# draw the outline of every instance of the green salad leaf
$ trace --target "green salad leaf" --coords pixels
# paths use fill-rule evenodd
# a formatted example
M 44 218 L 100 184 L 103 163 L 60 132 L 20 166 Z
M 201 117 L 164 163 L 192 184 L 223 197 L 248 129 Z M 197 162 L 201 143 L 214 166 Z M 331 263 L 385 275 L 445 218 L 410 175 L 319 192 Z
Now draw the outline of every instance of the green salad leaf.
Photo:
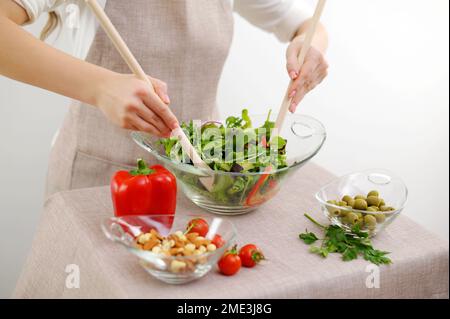
M 247 109 L 243 109 L 240 116 L 229 116 L 224 123 L 210 121 L 197 128 L 194 121 L 181 123 L 181 127 L 202 158 L 212 170 L 233 173 L 261 173 L 268 167 L 282 168 L 287 167 L 286 148 L 287 140 L 279 136 L 274 136 L 271 141 L 271 135 L 276 123 L 270 120 L 271 111 L 262 126 L 254 127 Z M 207 192 L 196 176 L 187 173 L 178 177 L 195 191 L 216 201 L 224 203 L 244 203 L 249 201 L 249 196 L 254 196 L 253 188 L 257 186 L 259 196 L 263 192 L 267 192 L 277 185 L 275 176 L 268 179 L 261 185 L 256 185 L 260 179 L 260 175 L 232 175 L 217 175 L 212 192 Z M 166 138 L 159 141 L 163 148 L 166 156 L 174 161 L 186 163 L 192 165 L 191 160 L 183 151 L 177 138 Z M 275 174 L 282 176 L 283 172 Z
M 214 170 L 230 172 L 262 172 L 266 166 L 274 166 L 278 168 L 287 167 L 285 150 L 288 141 L 280 136 L 273 137 L 272 144 L 277 147 L 271 151 L 269 142 L 271 137 L 271 132 L 275 125 L 270 119 L 270 111 L 266 120 L 262 126 L 257 128 L 252 128 L 252 122 L 248 114 L 248 109 L 243 109 L 241 116 L 231 116 L 227 118 L 224 125 L 217 122 L 210 122 L 206 123 L 200 128 L 195 128 L 193 120 L 188 123 L 182 123 L 181 127 L 185 132 L 190 141 L 201 155 L 202 159 Z M 163 145 L 166 156 L 174 160 L 179 160 L 189 164 L 192 164 L 187 156 L 183 155 L 183 151 L 177 138 L 166 138 L 160 140 L 160 144 Z M 210 154 L 217 154 L 212 158 Z M 263 135 L 266 138 L 262 140 Z

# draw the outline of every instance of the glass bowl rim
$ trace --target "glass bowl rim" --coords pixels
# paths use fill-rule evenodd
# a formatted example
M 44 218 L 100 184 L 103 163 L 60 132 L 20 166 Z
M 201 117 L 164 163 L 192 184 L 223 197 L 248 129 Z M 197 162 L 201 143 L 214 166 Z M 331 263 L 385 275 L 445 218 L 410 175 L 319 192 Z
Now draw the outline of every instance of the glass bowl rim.
M 388 170 L 384 169 L 367 169 L 365 170 L 352 172 L 338 177 L 334 179 L 330 182 L 320 188 L 320 190 L 316 192 L 315 197 L 322 206 L 330 207 L 342 210 L 345 210 L 353 212 L 376 215 L 379 214 L 396 214 L 401 212 L 405 207 L 408 201 L 408 197 L 409 191 L 406 185 L 401 178 L 394 174 Z M 398 180 L 405 189 L 405 195 L 402 201 L 402 205 L 394 210 L 390 211 L 383 212 L 379 211 L 373 212 L 369 212 L 365 210 L 352 209 L 337 205 L 331 204 L 324 200 L 320 195 L 325 189 L 334 183 L 340 180 L 353 175 L 362 174 L 376 171 L 378 172 L 382 171 L 388 174 Z
M 110 238 L 107 234 L 108 231 L 105 224 L 109 221 L 113 221 L 115 219 L 120 219 L 124 217 L 172 217 L 181 216 L 174 214 L 164 214 L 152 215 L 148 214 L 146 215 L 127 215 L 120 217 L 115 216 L 103 218 L 101 222 L 101 228 L 105 236 L 110 240 L 118 243 L 122 245 L 129 250 L 135 255 L 141 258 L 143 258 L 139 255 L 155 258 L 167 260 L 190 260 L 194 258 L 205 257 L 216 255 L 219 251 L 223 251 L 226 249 L 227 245 L 221 247 L 212 252 L 206 252 L 198 255 L 192 256 L 166 256 L 148 251 L 139 249 L 114 238 Z M 227 242 L 232 242 L 236 239 L 237 235 L 237 231 L 236 227 L 233 222 L 219 216 L 213 216 L 194 214 L 189 214 L 187 215 L 181 215 L 182 218 L 186 218 L 188 221 L 194 218 L 203 218 L 220 219 L 231 226 L 231 234 L 230 238 Z
M 141 145 L 136 138 L 140 139 L 141 133 L 143 132 L 132 131 L 131 134 L 132 139 L 141 147 L 142 147 L 157 158 L 159 160 L 177 166 L 177 168 L 187 173 L 194 174 L 200 177 L 208 177 L 217 175 L 236 176 L 257 176 L 280 173 L 300 165 L 308 161 L 316 155 L 322 148 L 327 138 L 327 133 L 325 127 L 322 122 L 311 116 L 302 114 L 294 114 L 294 116 L 305 118 L 315 121 L 320 127 L 322 131 L 322 141 L 310 155 L 300 161 L 296 161 L 289 166 L 274 170 L 271 166 L 267 166 L 264 171 L 256 172 L 248 172 L 244 173 L 238 172 L 228 172 L 217 170 L 212 170 L 212 172 L 206 169 L 193 166 L 193 165 L 180 162 L 175 162 L 165 155 L 161 154 L 152 148 L 145 145 Z M 250 116 L 264 116 L 261 114 L 250 114 Z M 271 170 L 267 172 L 267 168 L 271 168 Z

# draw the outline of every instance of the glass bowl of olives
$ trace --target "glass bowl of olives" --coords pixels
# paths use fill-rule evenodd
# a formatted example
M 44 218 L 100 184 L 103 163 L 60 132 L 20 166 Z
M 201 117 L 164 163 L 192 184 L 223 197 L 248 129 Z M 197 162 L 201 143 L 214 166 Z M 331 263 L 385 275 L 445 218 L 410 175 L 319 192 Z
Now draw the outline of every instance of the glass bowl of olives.
M 320 202 L 322 210 L 332 223 L 350 231 L 357 224 L 360 230 L 367 231 L 370 236 L 374 236 L 390 224 L 401 212 L 405 206 L 407 200 L 408 192 L 407 188 L 402 180 L 389 171 L 381 169 L 373 169 L 360 172 L 352 173 L 339 178 L 324 186 L 316 195 L 316 199 Z

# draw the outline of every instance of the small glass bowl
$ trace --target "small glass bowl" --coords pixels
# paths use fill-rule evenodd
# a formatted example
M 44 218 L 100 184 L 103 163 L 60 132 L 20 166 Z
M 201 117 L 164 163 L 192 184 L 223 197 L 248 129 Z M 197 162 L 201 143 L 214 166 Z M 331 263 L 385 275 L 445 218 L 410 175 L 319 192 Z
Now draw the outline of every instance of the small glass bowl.
M 310 116 L 295 114 L 288 114 L 279 135 L 287 139 L 286 152 L 288 166 L 283 168 L 243 173 L 219 171 L 218 170 L 210 171 L 198 168 L 189 164 L 175 161 L 165 155 L 164 148 L 159 144 L 159 140 L 147 134 L 140 132 L 132 132 L 132 138 L 137 144 L 151 154 L 176 176 L 178 184 L 186 196 L 196 205 L 213 213 L 225 215 L 235 215 L 244 214 L 256 209 L 276 196 L 288 178 L 292 175 L 318 153 L 326 141 L 326 131 L 322 123 Z M 267 115 L 250 115 L 254 127 L 260 127 L 267 120 Z M 214 178 L 213 189 L 209 191 L 201 184 L 201 178 L 209 176 Z M 236 181 L 244 181 L 244 188 L 237 192 L 229 192 Z M 276 114 L 272 114 L 272 118 L 276 118 Z
M 200 278 L 207 274 L 215 265 L 226 250 L 229 247 L 233 244 L 236 237 L 236 229 L 232 223 L 222 218 L 196 215 L 185 215 L 181 216 L 169 215 L 130 215 L 130 216 L 106 218 L 102 223 L 101 227 L 107 238 L 126 247 L 129 252 L 138 257 L 141 265 L 150 275 L 164 282 L 171 284 L 183 284 Z M 194 218 L 201 218 L 207 221 L 209 225 L 209 231 L 205 238 L 212 240 L 217 233 L 225 240 L 225 245 L 219 248 L 214 251 L 194 256 L 166 256 L 143 250 L 135 247 L 135 239 L 142 233 L 148 232 L 153 228 L 163 236 L 167 236 L 179 230 L 185 230 L 188 222 Z M 174 261 L 182 262 L 188 265 L 181 271 L 174 271 L 171 266 Z
M 316 198 L 321 205 L 322 211 L 329 219 L 331 223 L 342 227 L 347 230 L 351 230 L 355 223 L 351 221 L 347 218 L 348 213 L 354 212 L 358 217 L 358 223 L 363 231 L 369 232 L 369 236 L 374 236 L 385 228 L 399 215 L 405 206 L 407 201 L 408 192 L 407 188 L 401 179 L 389 171 L 382 169 L 373 169 L 352 173 L 339 178 L 326 185 L 316 194 Z M 353 197 L 357 195 L 362 195 L 366 196 L 371 190 L 378 190 L 380 198 L 384 199 L 386 206 L 395 208 L 394 210 L 384 211 L 370 212 L 332 204 L 328 203 L 329 200 L 341 201 L 344 195 L 348 195 Z M 373 215 L 377 221 L 376 225 L 368 225 L 363 222 L 366 215 Z

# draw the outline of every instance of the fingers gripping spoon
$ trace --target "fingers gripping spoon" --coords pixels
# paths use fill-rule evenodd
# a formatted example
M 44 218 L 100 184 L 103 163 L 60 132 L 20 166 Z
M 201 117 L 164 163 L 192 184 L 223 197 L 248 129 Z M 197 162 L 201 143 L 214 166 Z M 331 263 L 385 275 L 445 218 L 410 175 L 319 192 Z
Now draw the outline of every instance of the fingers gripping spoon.
M 102 7 L 98 4 L 97 0 L 85 0 L 99 21 L 102 27 L 122 57 L 136 77 L 146 82 L 152 93 L 155 93 L 154 87 L 144 71 L 108 17 Z M 181 128 L 179 127 L 172 131 L 172 135 L 178 137 L 183 151 L 186 152 L 192 161 L 195 167 L 203 169 L 207 171 L 212 171 L 210 167 L 203 161 Z M 209 191 L 213 189 L 214 178 L 212 175 L 207 177 L 201 177 L 200 180 L 204 187 Z

